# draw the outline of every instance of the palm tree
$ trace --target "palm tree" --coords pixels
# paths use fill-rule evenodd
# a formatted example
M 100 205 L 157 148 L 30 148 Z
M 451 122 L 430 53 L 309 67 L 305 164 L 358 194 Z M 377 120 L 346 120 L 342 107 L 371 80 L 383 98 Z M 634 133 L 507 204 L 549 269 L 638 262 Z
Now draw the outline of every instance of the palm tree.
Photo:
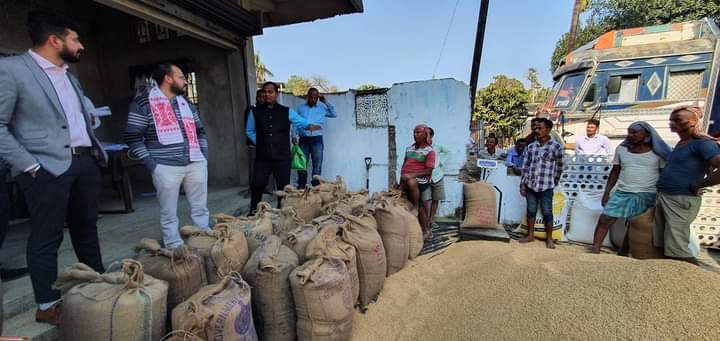
M 579 17 L 582 12 L 587 8 L 589 4 L 589 0 L 575 0 L 574 4 L 572 17 L 571 22 L 571 26 L 568 38 L 568 53 L 572 52 L 575 48 L 576 39 L 579 22 Z
M 259 54 L 256 52 L 254 55 L 254 60 L 256 72 L 256 80 L 258 84 L 260 84 L 266 82 L 268 76 L 273 77 L 274 77 L 274 75 L 260 59 Z

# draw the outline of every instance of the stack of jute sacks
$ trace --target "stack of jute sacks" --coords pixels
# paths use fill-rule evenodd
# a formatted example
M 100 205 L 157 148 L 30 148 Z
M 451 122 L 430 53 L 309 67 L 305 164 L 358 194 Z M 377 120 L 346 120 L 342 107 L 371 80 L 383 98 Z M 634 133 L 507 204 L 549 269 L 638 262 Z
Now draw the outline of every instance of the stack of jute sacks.
M 99 275 L 83 264 L 77 264 L 60 274 L 56 287 L 64 292 L 63 320 L 60 329 L 63 340 L 119 339 L 126 340 L 308 340 L 350 340 L 355 306 L 364 309 L 379 296 L 386 278 L 406 266 L 407 260 L 415 258 L 422 248 L 422 232 L 411 203 L 397 190 L 378 193 L 370 200 L 367 191 L 349 192 L 339 176 L 333 183 L 319 178 L 320 186 L 303 190 L 288 186 L 275 194 L 282 199 L 282 207 L 277 209 L 264 202 L 259 204 L 254 216 L 240 218 L 218 213 L 214 216 L 216 224 L 209 230 L 186 225 L 180 229 L 186 245 L 172 250 L 163 248 L 156 240 L 144 239 L 139 242 L 136 259 L 122 261 L 122 270 Z

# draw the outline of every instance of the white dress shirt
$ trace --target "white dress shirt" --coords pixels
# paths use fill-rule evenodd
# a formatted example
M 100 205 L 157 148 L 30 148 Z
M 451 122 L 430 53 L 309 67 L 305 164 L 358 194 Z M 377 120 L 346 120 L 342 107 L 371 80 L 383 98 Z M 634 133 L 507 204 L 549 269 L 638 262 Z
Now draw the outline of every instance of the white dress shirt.
M 93 145 L 88 134 L 86 122 L 83 114 L 79 97 L 67 74 L 68 65 L 57 66 L 43 57 L 31 50 L 28 50 L 30 55 L 44 71 L 50 80 L 52 84 L 60 102 L 66 118 L 70 135 L 70 147 L 89 147 Z

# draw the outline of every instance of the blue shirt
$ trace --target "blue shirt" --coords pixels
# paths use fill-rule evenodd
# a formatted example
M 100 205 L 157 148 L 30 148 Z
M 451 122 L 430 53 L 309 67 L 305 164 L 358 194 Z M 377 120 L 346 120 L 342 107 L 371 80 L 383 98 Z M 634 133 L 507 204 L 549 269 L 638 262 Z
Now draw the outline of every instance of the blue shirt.
M 304 103 L 297 108 L 297 112 L 311 124 L 317 125 L 321 127 L 321 130 L 311 131 L 304 129 L 297 129 L 293 132 L 292 137 L 298 134 L 303 137 L 319 136 L 323 136 L 323 129 L 325 128 L 326 118 L 333 118 L 337 117 L 335 109 L 331 104 L 318 101 L 315 106 L 310 107 L 307 103 Z
M 720 146 L 714 141 L 707 139 L 695 139 L 688 144 L 675 148 L 671 153 L 657 183 L 657 188 L 659 192 L 675 195 L 680 195 L 695 196 L 690 190 L 690 186 L 697 184 L 703 179 L 706 172 L 709 160 L 715 156 L 720 154 Z
M 509 151 L 507 155 L 507 160 L 506 158 L 505 165 L 509 168 L 522 168 L 523 164 L 524 155 L 517 152 L 516 147 L 513 146 Z
M 297 127 L 306 128 L 311 124 L 304 118 L 291 108 L 288 108 L 289 119 L 293 127 Z M 251 140 L 253 144 L 256 144 L 256 129 L 254 119 L 254 114 L 252 110 L 250 110 L 249 115 L 247 122 L 246 129 L 246 134 L 247 138 Z

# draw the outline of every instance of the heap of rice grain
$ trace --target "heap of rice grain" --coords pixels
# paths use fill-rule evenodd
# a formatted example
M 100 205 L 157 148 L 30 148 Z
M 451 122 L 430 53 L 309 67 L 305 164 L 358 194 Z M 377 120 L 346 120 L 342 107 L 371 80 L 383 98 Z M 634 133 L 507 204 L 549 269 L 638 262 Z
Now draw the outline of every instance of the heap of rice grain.
M 611 255 L 594 255 L 567 251 L 566 247 L 556 250 L 546 250 L 543 242 L 526 245 L 468 241 L 456 244 L 439 254 L 423 256 L 387 280 L 377 303 L 369 306 L 367 314 L 356 313 L 352 340 L 547 340 L 556 339 L 569 340 L 610 339 L 639 340 L 682 339 L 710 340 L 718 337 L 717 328 L 720 324 L 720 275 L 678 261 L 662 260 L 637 260 Z

